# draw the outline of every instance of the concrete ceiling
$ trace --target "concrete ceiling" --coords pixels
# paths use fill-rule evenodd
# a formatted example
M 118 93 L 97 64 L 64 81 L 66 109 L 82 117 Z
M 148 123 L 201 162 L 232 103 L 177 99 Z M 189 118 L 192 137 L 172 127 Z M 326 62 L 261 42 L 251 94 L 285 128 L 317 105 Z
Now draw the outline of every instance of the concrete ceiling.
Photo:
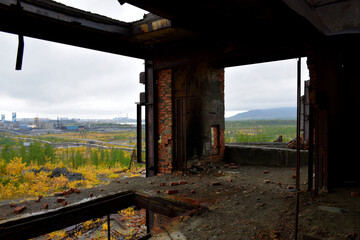
M 286 0 L 231 0 L 227 1 L 201 0 L 194 1 L 186 0 L 179 1 L 147 0 L 127 0 L 126 2 L 155 14 L 149 14 L 142 20 L 130 23 L 121 22 L 102 16 L 66 6 L 49 0 L 21 0 L 19 7 L 16 0 L 0 0 L 0 30 L 8 32 L 107 52 L 139 58 L 155 58 L 155 68 L 162 68 L 202 61 L 207 61 L 224 67 L 301 57 L 306 55 L 307 47 L 325 35 L 317 25 L 296 9 L 297 5 Z

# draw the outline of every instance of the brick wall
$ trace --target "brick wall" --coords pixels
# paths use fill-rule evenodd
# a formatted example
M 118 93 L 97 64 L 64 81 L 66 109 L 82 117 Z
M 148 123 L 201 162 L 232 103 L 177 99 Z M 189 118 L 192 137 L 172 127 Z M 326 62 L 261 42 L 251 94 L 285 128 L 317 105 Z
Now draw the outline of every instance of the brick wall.
M 173 147 L 173 131 L 172 127 L 173 121 L 173 114 L 172 91 L 172 84 L 171 79 L 172 72 L 170 68 L 165 70 L 158 70 L 158 83 L 157 87 L 158 103 L 157 107 L 158 115 L 158 137 L 159 135 L 158 144 L 158 173 L 172 173 Z

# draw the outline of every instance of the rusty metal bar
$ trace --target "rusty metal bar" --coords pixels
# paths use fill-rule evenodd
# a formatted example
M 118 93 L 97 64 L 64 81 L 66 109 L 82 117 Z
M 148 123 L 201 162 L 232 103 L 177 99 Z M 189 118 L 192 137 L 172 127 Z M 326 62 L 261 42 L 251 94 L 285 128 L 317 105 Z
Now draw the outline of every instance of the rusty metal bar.
M 141 104 L 137 104 L 137 163 L 142 163 L 142 123 L 141 116 L 142 118 L 141 107 L 142 107 Z
M 300 101 L 301 95 L 301 58 L 298 58 L 297 65 L 297 131 L 296 142 L 297 140 L 296 149 L 296 188 L 297 192 L 296 201 L 296 205 L 295 226 L 295 240 L 299 239 L 298 238 L 298 224 L 299 206 L 299 202 L 300 182 L 300 117 L 301 111 L 300 113 L 301 103 L 301 99 Z

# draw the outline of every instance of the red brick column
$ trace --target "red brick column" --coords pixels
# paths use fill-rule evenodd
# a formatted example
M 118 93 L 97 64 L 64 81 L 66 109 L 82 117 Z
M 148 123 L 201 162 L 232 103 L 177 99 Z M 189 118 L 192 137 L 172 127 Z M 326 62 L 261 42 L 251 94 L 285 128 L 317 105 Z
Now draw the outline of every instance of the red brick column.
M 173 131 L 172 127 L 173 121 L 173 115 L 172 92 L 172 73 L 171 69 L 167 69 L 158 71 L 158 83 L 157 87 L 158 95 L 157 93 L 158 99 L 157 107 L 158 115 L 158 137 L 159 135 L 158 144 L 158 173 L 172 173 L 173 147 Z

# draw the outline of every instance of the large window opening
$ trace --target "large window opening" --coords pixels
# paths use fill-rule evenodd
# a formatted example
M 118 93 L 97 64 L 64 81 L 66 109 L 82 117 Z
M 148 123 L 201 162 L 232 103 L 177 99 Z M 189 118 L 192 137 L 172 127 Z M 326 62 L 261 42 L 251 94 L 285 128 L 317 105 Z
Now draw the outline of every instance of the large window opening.
M 225 143 L 264 142 L 270 142 L 279 141 L 288 142 L 296 138 L 297 96 L 297 59 L 292 59 L 288 60 L 226 68 L 225 73 L 225 116 L 226 128 Z M 302 58 L 301 70 L 302 80 L 302 85 L 304 85 L 304 81 L 309 79 L 309 75 L 306 63 L 306 58 Z M 304 88 L 302 87 L 302 95 Z
M 71 189 L 89 188 L 127 177 L 144 176 L 144 166 L 136 163 L 136 132 L 136 107 L 135 102 L 139 102 L 139 93 L 144 91 L 143 85 L 139 84 L 138 74 L 144 70 L 143 60 L 94 51 L 25 37 L 25 47 L 22 71 L 15 71 L 17 44 L 17 36 L 0 32 L 0 73 L 0 111 L 2 118 L 0 125 L 0 201 L 17 202 L 24 198 L 36 199 Z

